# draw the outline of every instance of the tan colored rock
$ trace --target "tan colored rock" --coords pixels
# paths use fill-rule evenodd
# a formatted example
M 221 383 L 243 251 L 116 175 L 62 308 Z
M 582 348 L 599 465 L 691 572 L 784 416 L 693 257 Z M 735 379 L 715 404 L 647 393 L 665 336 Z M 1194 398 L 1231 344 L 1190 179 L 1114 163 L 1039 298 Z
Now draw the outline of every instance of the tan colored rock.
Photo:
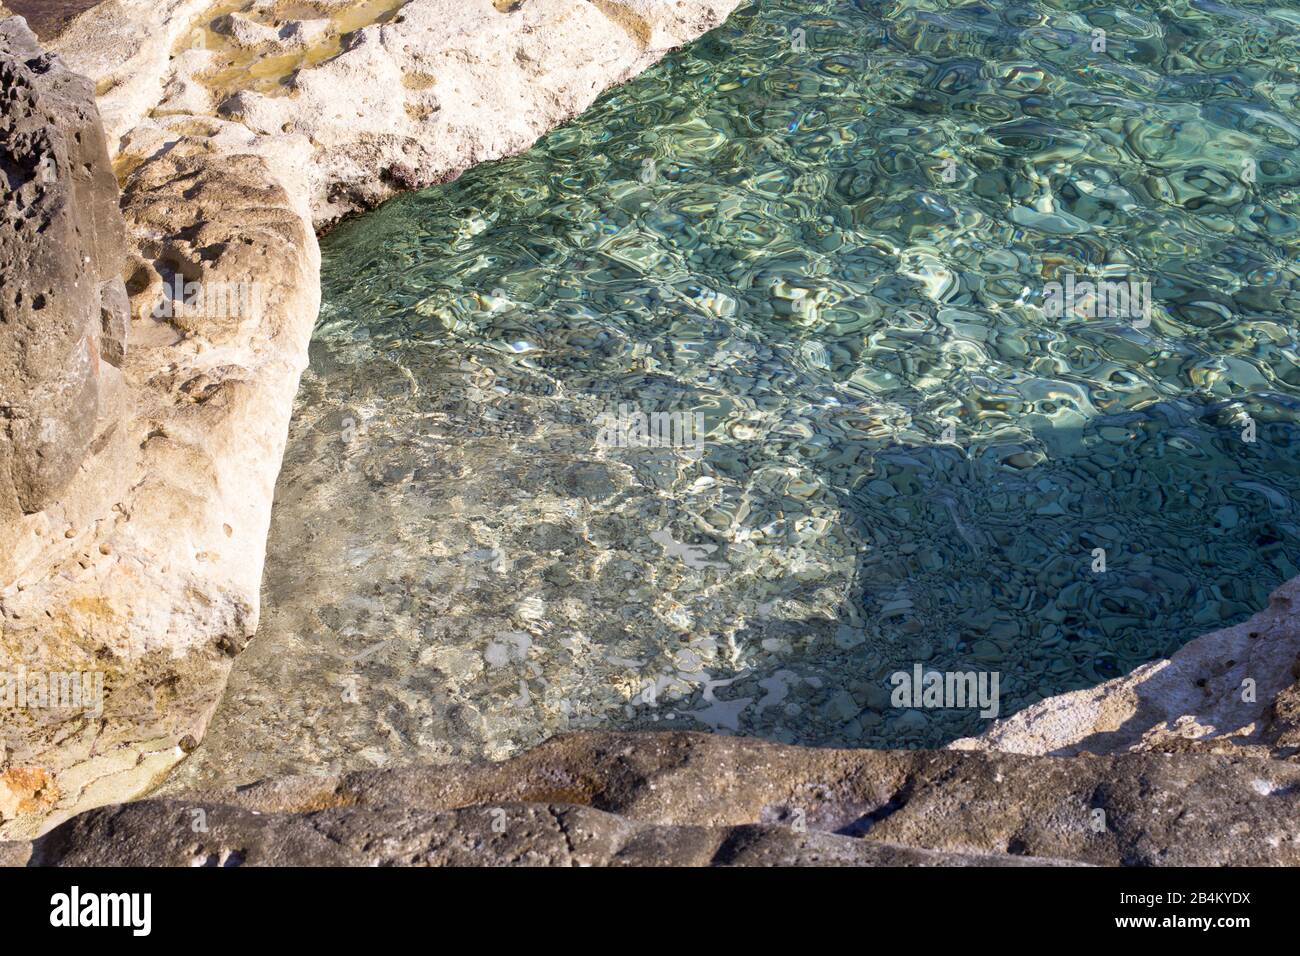
M 57 39 L 57 48 L 72 69 L 93 79 L 97 85 L 99 106 L 110 145 L 143 119 L 162 96 L 168 73 L 168 57 L 196 28 L 196 20 L 210 4 L 210 0 L 106 0 L 76 18 Z
M 221 35 L 230 37 L 237 46 L 252 49 L 273 45 L 278 41 L 279 35 L 276 29 L 253 20 L 237 12 L 232 12 L 219 17 L 212 23 L 212 29 Z
M 0 815 L 10 818 L 40 812 L 53 805 L 58 796 L 49 774 L 40 768 L 24 767 L 13 767 L 0 775 Z
M 298 149 L 295 138 L 310 143 L 310 155 L 292 176 L 307 188 L 314 223 L 320 228 L 349 213 L 374 206 L 401 191 L 451 179 L 473 164 L 524 150 L 543 133 L 584 110 L 602 91 L 639 73 L 669 51 L 719 24 L 736 5 L 735 0 L 699 0 L 672 5 L 644 0 L 534 0 L 508 11 L 489 0 L 410 0 L 385 21 L 342 34 L 348 18 L 292 20 L 275 28 L 274 3 L 265 11 L 222 15 L 208 31 L 194 7 L 174 0 L 138 7 L 128 0 L 114 0 L 84 16 L 60 38 L 60 50 L 69 62 L 102 80 L 101 109 L 111 136 L 128 155 L 150 155 L 172 142 L 200 116 L 232 120 L 255 132 L 263 154 Z M 283 76 L 267 90 L 229 89 L 212 74 L 221 63 L 252 50 L 268 59 L 298 50 L 303 60 L 279 67 Z M 124 38 L 115 57 L 97 38 L 106 31 Z M 318 50 L 332 51 L 337 44 L 342 52 L 304 70 Z M 262 88 L 275 77 L 260 76 Z M 164 48 L 176 54 L 165 62 Z
M 31 855 L 31 843 L 23 841 L 17 842 L 0 842 L 0 868 L 11 867 L 24 867 L 28 865 Z
M 124 206 L 138 248 L 147 258 L 133 279 L 133 346 L 123 370 L 140 412 L 127 426 L 136 453 L 119 466 L 127 488 L 104 502 L 103 516 L 70 539 L 55 539 L 67 549 L 54 558 L 65 570 L 38 574 L 34 562 L 3 595 L 7 639 L 41 649 L 49 658 L 106 671 L 107 700 L 91 756 L 104 756 L 148 738 L 168 738 L 169 763 L 183 755 L 176 742 L 201 735 L 220 695 L 231 659 L 256 630 L 262 559 L 273 491 L 299 375 L 319 301 L 319 256 L 313 231 L 256 156 L 212 155 L 203 140 L 185 140 L 161 159 L 142 168 L 126 192 Z M 80 760 L 60 741 L 84 716 L 63 717 L 52 711 L 2 725 L 13 759 L 39 764 L 54 776 L 75 773 Z M 163 319 L 154 317 L 164 283 L 173 290 L 177 280 L 224 292 L 216 309 L 175 307 Z M 157 782 L 157 770 L 121 776 L 122 789 L 69 789 L 59 811 L 73 808 L 82 791 L 100 801 L 138 793 Z

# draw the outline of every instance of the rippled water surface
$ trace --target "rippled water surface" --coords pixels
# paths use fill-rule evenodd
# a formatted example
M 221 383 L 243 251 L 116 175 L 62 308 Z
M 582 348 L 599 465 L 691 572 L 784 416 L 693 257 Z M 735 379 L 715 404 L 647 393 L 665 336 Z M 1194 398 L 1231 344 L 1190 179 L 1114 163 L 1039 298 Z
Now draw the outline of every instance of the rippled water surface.
M 999 673 L 1002 716 L 1047 695 L 1100 683 L 1258 609 L 1300 562 L 1297 354 L 1300 6 L 1265 3 L 764 2 L 599 103 L 524 155 L 475 169 L 455 183 L 396 200 L 326 240 L 325 302 L 279 488 L 260 634 L 241 659 L 209 738 L 179 779 L 241 781 L 280 772 L 511 754 L 561 730 L 585 727 L 707 728 L 812 744 L 895 747 L 939 744 L 987 726 L 975 710 L 891 707 L 889 674 L 913 666 Z M 1150 319 L 1044 310 L 1046 285 L 1070 276 L 1151 283 Z M 703 416 L 703 447 L 609 447 L 597 417 L 617 408 Z

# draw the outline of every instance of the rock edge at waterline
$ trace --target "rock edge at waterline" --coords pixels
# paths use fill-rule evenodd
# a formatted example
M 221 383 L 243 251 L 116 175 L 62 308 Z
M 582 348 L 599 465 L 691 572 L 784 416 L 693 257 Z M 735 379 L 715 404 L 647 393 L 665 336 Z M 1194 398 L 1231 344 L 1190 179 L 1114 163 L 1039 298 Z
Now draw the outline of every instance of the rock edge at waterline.
M 787 746 L 754 739 L 685 732 L 587 733 L 557 737 L 507 762 L 365 771 L 322 777 L 293 777 L 226 791 L 149 800 L 87 812 L 31 844 L 0 845 L 0 857 L 15 865 L 922 865 L 1235 865 L 1300 863 L 1300 765 L 1287 761 L 1223 755 L 1150 753 L 1062 758 L 949 751 L 836 750 Z

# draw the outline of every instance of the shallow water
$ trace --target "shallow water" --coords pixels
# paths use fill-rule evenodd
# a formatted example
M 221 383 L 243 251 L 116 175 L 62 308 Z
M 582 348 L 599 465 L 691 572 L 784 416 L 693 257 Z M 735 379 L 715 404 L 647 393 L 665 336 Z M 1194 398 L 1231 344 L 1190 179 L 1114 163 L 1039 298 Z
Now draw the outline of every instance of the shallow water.
M 325 301 L 278 491 L 260 634 L 241 658 L 209 737 L 172 784 L 246 781 L 278 773 L 512 754 L 566 728 L 706 728 L 826 746 L 934 746 L 988 726 L 977 710 L 892 707 L 890 674 L 914 667 L 999 674 L 1001 717 L 1044 696 L 1099 683 L 1257 610 L 1300 563 L 1297 352 L 1300 6 L 1245 4 L 763 2 L 596 105 L 523 156 L 475 169 L 454 183 L 396 200 L 326 239 Z M 620 408 L 703 423 L 699 447 L 616 447 L 602 415 Z M 1082 295 L 1053 315 L 1053 280 L 1150 282 L 1149 314 L 1103 297 L 1100 317 Z
M 47 41 L 61 33 L 65 22 L 96 5 L 103 0 L 5 0 L 4 5 L 13 13 L 26 19 L 30 28 L 43 40 Z

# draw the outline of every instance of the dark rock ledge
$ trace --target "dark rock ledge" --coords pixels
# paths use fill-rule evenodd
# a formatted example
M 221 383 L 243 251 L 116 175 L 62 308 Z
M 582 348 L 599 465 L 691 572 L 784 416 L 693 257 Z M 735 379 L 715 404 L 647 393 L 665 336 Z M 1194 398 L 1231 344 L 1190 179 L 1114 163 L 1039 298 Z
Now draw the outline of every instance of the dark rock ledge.
M 120 371 L 126 347 L 128 300 L 122 275 L 126 262 L 126 229 L 91 81 L 68 71 L 56 56 L 43 52 L 17 20 L 0 20 L 0 526 L 47 508 L 70 483 L 99 433 L 113 426 L 112 404 L 121 403 L 124 388 Z
M 0 857 L 15 865 L 734 865 L 1205 865 L 1300 864 L 1300 763 L 1234 755 L 1145 753 L 1059 758 L 957 751 L 887 751 L 799 748 L 750 739 L 671 731 L 667 733 L 582 733 L 558 737 L 508 762 L 354 772 L 337 776 L 285 778 L 228 791 L 105 807 L 79 815 L 32 843 L 1 845 Z

